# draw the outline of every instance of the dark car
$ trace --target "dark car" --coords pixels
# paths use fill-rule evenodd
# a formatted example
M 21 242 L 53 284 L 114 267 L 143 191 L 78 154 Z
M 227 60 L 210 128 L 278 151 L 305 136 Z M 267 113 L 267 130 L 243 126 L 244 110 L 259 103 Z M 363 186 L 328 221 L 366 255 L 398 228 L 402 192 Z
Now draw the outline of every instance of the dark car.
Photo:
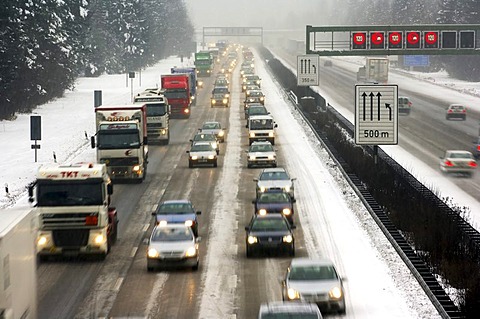
M 262 91 L 258 90 L 251 90 L 249 96 L 245 98 L 244 103 L 245 106 L 248 103 L 259 103 L 263 105 L 265 104 L 265 96 Z
M 256 214 L 264 215 L 271 214 L 281 214 L 285 216 L 292 225 L 293 223 L 294 207 L 295 199 L 292 199 L 288 193 L 281 191 L 276 192 L 271 192 L 259 193 L 257 199 L 252 201 L 254 205 Z
M 181 200 L 167 200 L 160 203 L 157 208 L 152 214 L 156 220 L 156 225 L 160 225 L 164 226 L 173 223 L 182 223 L 186 225 L 191 227 L 195 236 L 198 236 L 198 220 L 197 215 L 201 215 L 201 211 L 196 211 L 193 205 L 190 200 L 183 199 Z
M 272 214 L 262 215 L 254 214 L 248 226 L 245 227 L 246 233 L 246 256 L 251 257 L 254 253 L 258 253 L 267 251 L 284 252 L 288 253 L 289 256 L 295 256 L 295 251 L 294 236 L 293 231 L 296 227 L 295 225 L 291 225 L 287 219 L 281 214 Z

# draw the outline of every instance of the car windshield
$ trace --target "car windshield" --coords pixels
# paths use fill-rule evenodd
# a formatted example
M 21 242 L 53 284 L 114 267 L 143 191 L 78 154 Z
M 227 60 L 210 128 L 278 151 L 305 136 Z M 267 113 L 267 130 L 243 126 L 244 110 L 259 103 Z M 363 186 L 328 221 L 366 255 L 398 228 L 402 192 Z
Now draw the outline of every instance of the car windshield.
M 268 112 L 265 108 L 261 107 L 250 107 L 248 112 L 250 116 L 251 115 L 267 115 L 268 113 Z
M 467 159 L 471 159 L 472 157 L 472 155 L 468 153 L 450 153 L 448 157 L 449 158 Z
M 291 310 L 293 311 L 291 312 L 285 311 L 287 312 L 269 313 L 263 314 L 261 315 L 261 319 L 317 319 L 318 315 L 314 313 L 307 313 L 299 312 L 301 313 L 296 313 L 292 312 L 295 310 Z
M 280 172 L 264 172 L 260 175 L 259 180 L 288 180 L 289 178 L 289 177 L 286 172 L 278 171 Z
M 225 95 L 224 93 L 215 93 L 214 95 L 213 93 L 213 98 L 218 99 L 222 99 L 226 96 Z
M 224 94 L 229 93 L 228 88 L 224 87 L 218 87 L 214 88 L 214 89 L 212 93 L 215 94 Z
M 215 135 L 211 134 L 198 134 L 194 136 L 193 140 L 196 141 L 216 141 L 216 139 Z
M 169 242 L 184 241 L 193 240 L 193 235 L 190 229 L 188 228 L 169 228 L 157 227 L 153 235 L 152 236 L 152 241 L 165 241 Z
M 255 92 L 253 91 L 249 93 L 249 96 L 252 97 L 262 97 L 263 95 L 263 93 L 261 92 Z
M 457 110 L 463 110 L 464 108 L 464 106 L 460 105 L 452 105 L 451 104 L 450 109 Z
M 333 266 L 323 265 L 311 265 L 309 266 L 296 266 L 291 269 L 289 273 L 289 279 L 292 280 L 333 280 L 338 279 L 337 274 Z
M 218 123 L 204 123 L 202 127 L 202 129 L 220 129 L 220 124 Z
M 160 205 L 160 206 L 157 211 L 157 214 L 166 214 L 170 213 L 177 214 L 189 214 L 193 213 L 193 208 L 190 204 L 186 203 L 168 203 Z
M 212 147 L 211 144 L 197 144 L 193 145 L 190 151 L 193 152 L 203 152 L 212 151 Z
M 286 203 L 290 202 L 290 200 L 287 194 L 285 193 L 261 193 L 257 201 L 260 203 Z
M 250 129 L 256 130 L 263 129 L 272 129 L 273 127 L 273 120 L 271 119 L 251 119 L 250 122 Z
M 283 219 L 275 218 L 276 219 L 268 218 L 262 219 L 264 218 L 260 219 L 256 219 L 253 223 L 251 227 L 252 232 L 253 231 L 287 231 L 288 227 L 286 223 Z
M 252 144 L 250 147 L 249 152 L 273 152 L 273 147 L 271 144 L 267 144 L 255 145 Z

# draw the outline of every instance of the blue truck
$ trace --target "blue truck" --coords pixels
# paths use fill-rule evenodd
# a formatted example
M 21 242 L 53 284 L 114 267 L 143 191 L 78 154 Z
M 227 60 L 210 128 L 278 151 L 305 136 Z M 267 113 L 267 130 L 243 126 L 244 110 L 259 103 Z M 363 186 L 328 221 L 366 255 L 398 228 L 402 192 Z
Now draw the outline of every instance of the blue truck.
M 190 78 L 190 91 L 191 103 L 192 105 L 196 105 L 197 85 L 197 77 L 196 68 L 194 67 L 174 67 L 172 68 L 171 69 L 171 74 L 189 74 Z

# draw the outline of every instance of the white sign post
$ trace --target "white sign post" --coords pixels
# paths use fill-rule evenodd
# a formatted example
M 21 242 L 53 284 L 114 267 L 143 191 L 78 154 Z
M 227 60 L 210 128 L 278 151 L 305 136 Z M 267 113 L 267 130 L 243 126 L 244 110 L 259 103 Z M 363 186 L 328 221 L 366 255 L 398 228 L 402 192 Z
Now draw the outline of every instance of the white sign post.
M 362 144 L 373 145 L 394 145 L 398 144 L 398 85 L 355 85 L 355 143 L 358 145 Z
M 298 55 L 297 58 L 297 86 L 319 86 L 319 55 Z

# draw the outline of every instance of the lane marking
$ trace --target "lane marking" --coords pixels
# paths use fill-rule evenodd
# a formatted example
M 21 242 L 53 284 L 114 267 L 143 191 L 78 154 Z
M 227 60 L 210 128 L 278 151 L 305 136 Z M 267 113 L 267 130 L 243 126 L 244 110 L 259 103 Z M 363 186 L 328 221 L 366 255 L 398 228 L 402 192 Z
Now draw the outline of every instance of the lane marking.
M 115 291 L 119 291 L 124 279 L 124 277 L 119 277 L 121 278 L 118 278 L 114 286 L 113 290 Z
M 133 246 L 131 253 L 130 252 L 130 256 L 132 259 L 135 255 L 138 249 L 138 248 L 136 245 L 134 248 Z

